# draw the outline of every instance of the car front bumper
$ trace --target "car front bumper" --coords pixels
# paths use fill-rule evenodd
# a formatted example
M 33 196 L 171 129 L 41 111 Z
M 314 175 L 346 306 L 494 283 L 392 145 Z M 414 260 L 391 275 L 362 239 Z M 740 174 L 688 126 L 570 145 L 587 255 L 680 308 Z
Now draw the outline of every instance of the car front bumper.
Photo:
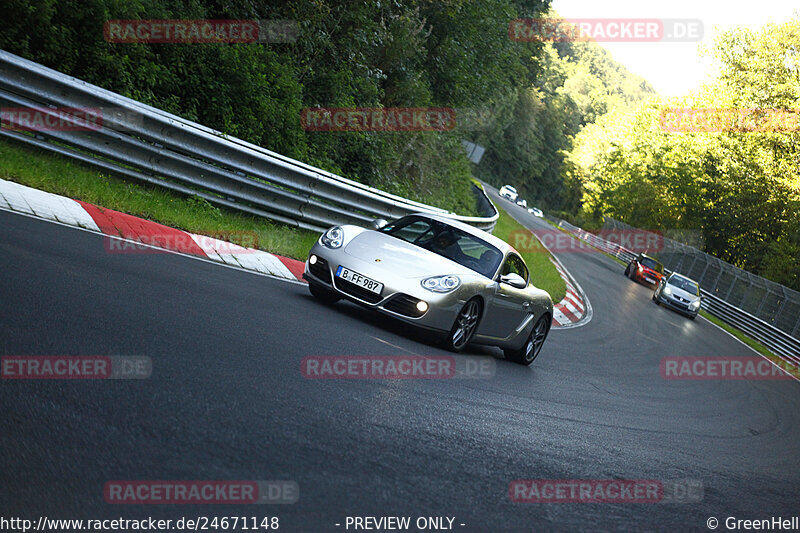
M 317 243 L 308 254 L 317 256 L 317 263 L 313 265 L 306 261 L 303 277 L 310 283 L 331 290 L 341 297 L 411 324 L 425 328 L 440 331 L 450 331 L 458 313 L 466 302 L 468 294 L 463 284 L 450 293 L 437 293 L 424 289 L 420 284 L 421 279 L 392 277 L 381 264 L 371 263 L 345 253 L 340 249 L 330 249 L 322 246 Z M 384 284 L 380 296 L 335 277 L 339 265 Z M 420 317 L 415 305 L 420 299 L 428 304 L 428 309 Z
M 696 317 L 700 308 L 694 310 L 689 308 L 689 304 L 677 301 L 672 298 L 661 293 L 657 296 L 657 300 L 671 309 L 689 317 Z

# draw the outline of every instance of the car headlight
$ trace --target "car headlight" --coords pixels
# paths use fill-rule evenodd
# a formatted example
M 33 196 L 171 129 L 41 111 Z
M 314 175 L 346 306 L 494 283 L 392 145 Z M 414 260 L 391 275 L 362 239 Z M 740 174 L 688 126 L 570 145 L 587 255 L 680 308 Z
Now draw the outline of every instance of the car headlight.
M 663 293 L 667 295 L 670 295 L 672 292 L 669 286 L 665 286 L 664 290 L 663 288 Z
M 697 299 L 689 304 L 689 309 L 695 310 L 699 308 L 701 303 L 700 299 Z
M 320 240 L 323 245 L 329 248 L 339 248 L 342 246 L 344 237 L 344 232 L 342 228 L 338 226 L 335 226 L 326 231 L 322 236 Z
M 643 271 L 643 268 L 640 264 L 638 267 L 638 271 L 641 272 Z
M 424 279 L 421 282 L 422 287 L 430 291 L 440 293 L 446 293 L 455 290 L 460 284 L 460 278 L 454 275 L 446 275 L 442 276 L 437 276 Z

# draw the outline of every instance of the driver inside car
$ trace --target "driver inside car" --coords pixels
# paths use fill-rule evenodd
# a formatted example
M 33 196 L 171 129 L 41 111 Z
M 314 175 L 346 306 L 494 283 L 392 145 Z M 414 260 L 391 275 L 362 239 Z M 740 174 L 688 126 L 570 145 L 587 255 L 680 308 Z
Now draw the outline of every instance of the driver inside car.
M 457 243 L 458 239 L 457 235 L 450 231 L 442 231 L 424 245 L 424 246 L 434 252 L 453 260 L 455 260 L 463 254 Z

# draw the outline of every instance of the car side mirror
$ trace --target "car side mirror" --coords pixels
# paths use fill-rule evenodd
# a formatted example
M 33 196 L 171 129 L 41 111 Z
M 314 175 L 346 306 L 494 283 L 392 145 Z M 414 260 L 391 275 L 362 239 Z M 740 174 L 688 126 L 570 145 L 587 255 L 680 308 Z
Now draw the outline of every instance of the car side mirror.
M 527 284 L 523 278 L 519 275 L 515 273 L 508 273 L 510 274 L 500 276 L 500 283 L 503 283 L 519 289 L 523 289 L 527 287 Z
M 374 220 L 370 223 L 370 225 L 371 229 L 378 230 L 379 230 L 388 224 L 388 221 L 384 219 L 379 218 Z

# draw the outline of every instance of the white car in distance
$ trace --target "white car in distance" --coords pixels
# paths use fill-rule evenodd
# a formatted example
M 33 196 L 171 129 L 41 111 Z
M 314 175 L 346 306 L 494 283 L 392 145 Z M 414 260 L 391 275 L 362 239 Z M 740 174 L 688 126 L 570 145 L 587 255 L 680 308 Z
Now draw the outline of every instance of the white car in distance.
M 513 202 L 515 202 L 518 197 L 518 192 L 513 186 L 509 185 L 504 185 L 499 191 L 499 195 Z

